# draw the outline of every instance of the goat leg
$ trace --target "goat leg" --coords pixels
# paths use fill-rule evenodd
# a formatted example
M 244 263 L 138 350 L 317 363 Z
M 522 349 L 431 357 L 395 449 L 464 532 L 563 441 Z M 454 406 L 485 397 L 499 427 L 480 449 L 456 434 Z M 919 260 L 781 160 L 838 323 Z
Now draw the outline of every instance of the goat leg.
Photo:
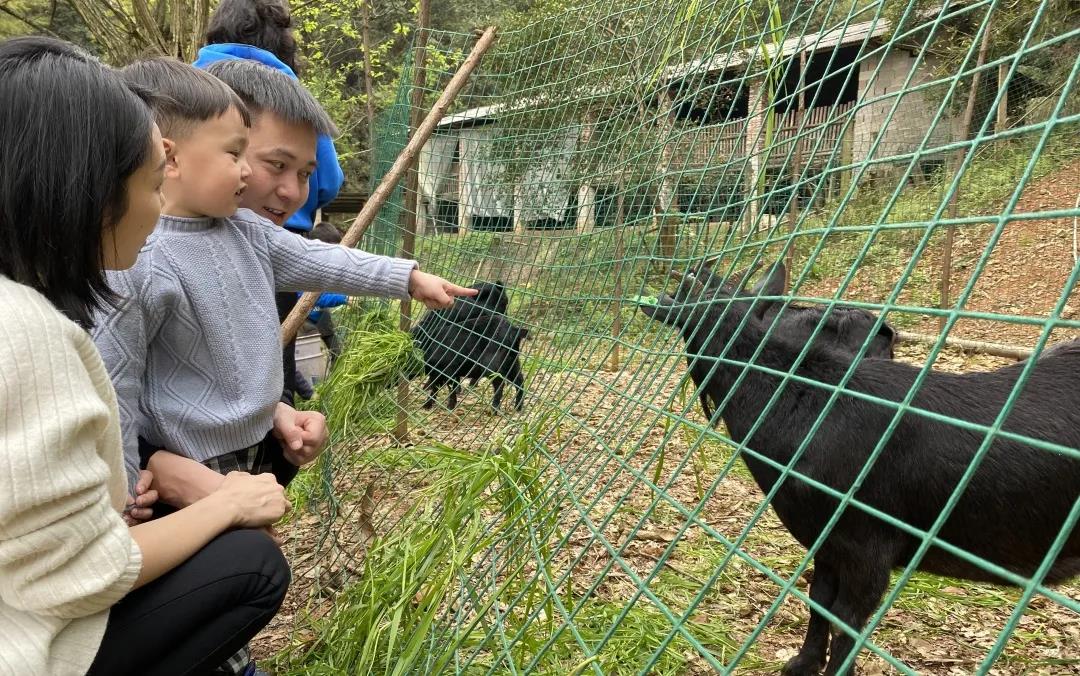
M 495 412 L 499 412 L 505 384 L 505 379 L 501 374 L 495 373 L 492 381 L 494 393 L 492 403 L 492 407 Z
M 830 610 L 838 619 L 854 631 L 860 631 L 870 617 L 887 587 L 889 579 L 889 565 L 867 559 L 859 569 L 837 574 L 837 583 L 836 596 Z M 825 676 L 856 674 L 854 659 L 851 667 L 841 672 L 840 668 L 854 648 L 855 640 L 845 631 L 838 628 L 833 635 L 828 663 L 824 672 Z
M 448 409 L 453 410 L 456 408 L 457 404 L 458 393 L 460 389 L 460 381 L 454 378 L 449 378 L 449 386 Z
M 803 645 L 798 655 L 787 662 L 781 672 L 786 676 L 817 676 L 826 665 L 830 630 L 830 624 L 826 617 L 811 606 L 809 623 Z M 829 610 L 837 596 L 837 579 L 831 567 L 816 559 L 809 595 L 811 601 Z
M 516 389 L 515 407 L 517 411 L 523 410 L 523 403 L 525 394 L 524 383 L 524 378 L 520 366 L 515 359 L 515 362 L 511 379 Z
M 439 379 L 438 377 L 433 375 L 425 386 L 425 389 L 428 393 L 428 397 L 423 406 L 424 409 L 430 409 L 435 405 L 437 393 L 440 386 Z

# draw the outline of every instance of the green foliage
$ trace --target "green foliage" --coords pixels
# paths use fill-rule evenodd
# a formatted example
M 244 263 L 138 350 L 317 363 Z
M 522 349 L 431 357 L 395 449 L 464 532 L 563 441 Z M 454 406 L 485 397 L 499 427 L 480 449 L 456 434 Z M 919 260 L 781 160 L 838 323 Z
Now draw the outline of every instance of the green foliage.
M 82 46 L 92 51 L 96 51 L 90 32 L 83 20 L 67 2 L 51 0 L 9 0 L 0 3 L 0 39 L 30 34 L 49 35 L 61 38 Z
M 380 464 L 433 468 L 429 484 L 409 487 L 408 507 L 400 517 L 410 528 L 396 528 L 369 543 L 359 577 L 338 596 L 332 616 L 312 621 L 317 638 L 310 646 L 297 646 L 278 657 L 282 672 L 292 674 L 363 673 L 437 673 L 448 665 L 456 645 L 444 643 L 445 618 L 456 596 L 464 594 L 468 566 L 478 554 L 507 540 L 524 543 L 517 532 L 526 524 L 551 536 L 554 523 L 530 510 L 541 498 L 536 434 L 528 430 L 483 449 L 464 451 L 436 443 L 377 451 Z M 536 542 L 538 558 L 548 556 L 546 545 Z
M 933 57 L 929 62 L 938 77 L 946 77 L 962 69 L 975 69 L 980 31 L 990 5 L 980 4 L 947 3 L 947 10 L 938 13 L 941 3 L 936 0 L 913 0 L 909 3 L 885 3 L 883 14 L 893 26 L 892 38 L 903 44 L 921 50 L 934 23 L 927 19 L 940 16 L 933 41 Z M 1051 37 L 1066 34 L 1080 24 L 1080 5 L 1071 0 L 1015 0 L 1011 2 L 994 4 L 990 41 L 986 59 L 988 63 L 1017 53 L 1026 36 L 1030 33 L 1029 45 L 1037 45 Z M 1077 39 L 1073 38 L 1020 54 L 1009 87 L 1009 117 L 1023 117 L 1029 102 L 1056 93 L 1067 79 L 1077 47 Z M 999 89 L 997 67 L 991 67 L 983 71 L 977 96 L 983 108 L 976 111 L 976 119 L 983 119 L 981 114 Z M 965 107 L 972 76 L 962 78 L 956 94 L 950 100 L 950 108 L 955 114 Z
M 347 437 L 388 430 L 393 424 L 393 387 L 405 373 L 416 373 L 422 368 L 422 358 L 408 334 L 398 330 L 388 310 L 372 309 L 366 312 L 358 312 L 352 308 L 336 316 L 346 319 L 344 329 L 347 333 L 343 349 L 330 375 L 319 387 L 320 405 L 327 416 L 328 424 L 337 437 Z

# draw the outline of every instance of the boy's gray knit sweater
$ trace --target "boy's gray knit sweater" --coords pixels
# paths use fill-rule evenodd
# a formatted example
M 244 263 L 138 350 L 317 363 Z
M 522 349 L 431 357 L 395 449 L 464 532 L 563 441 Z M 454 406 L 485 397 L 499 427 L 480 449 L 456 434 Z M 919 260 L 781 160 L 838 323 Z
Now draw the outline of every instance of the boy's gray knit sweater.
M 133 486 L 138 473 L 138 438 L 201 462 L 258 443 L 272 427 L 273 414 L 282 392 L 282 351 L 274 291 L 334 291 L 350 295 L 371 295 L 407 298 L 410 274 L 416 263 L 304 239 L 269 222 L 246 209 L 227 219 L 162 217 L 131 270 L 108 273 L 109 285 L 120 296 L 115 308 L 98 315 L 93 335 L 117 392 L 129 483 Z

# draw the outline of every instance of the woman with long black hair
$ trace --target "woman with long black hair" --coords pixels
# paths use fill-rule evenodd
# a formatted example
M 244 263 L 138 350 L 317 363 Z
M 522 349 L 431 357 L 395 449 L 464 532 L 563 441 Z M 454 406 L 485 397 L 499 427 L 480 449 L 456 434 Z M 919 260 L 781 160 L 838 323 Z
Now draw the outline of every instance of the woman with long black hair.
M 260 528 L 276 522 L 289 507 L 282 489 L 271 477 L 231 473 L 217 492 L 174 514 L 129 528 L 122 517 L 128 498 L 115 391 L 87 331 L 95 308 L 114 299 L 105 282 L 105 270 L 131 267 L 160 213 L 164 144 L 151 116 L 147 94 L 132 90 L 114 72 L 72 45 L 48 38 L 19 38 L 0 43 L 0 333 L 0 421 L 0 674 L 206 674 L 255 635 L 276 613 L 289 583 L 289 568 L 278 548 Z

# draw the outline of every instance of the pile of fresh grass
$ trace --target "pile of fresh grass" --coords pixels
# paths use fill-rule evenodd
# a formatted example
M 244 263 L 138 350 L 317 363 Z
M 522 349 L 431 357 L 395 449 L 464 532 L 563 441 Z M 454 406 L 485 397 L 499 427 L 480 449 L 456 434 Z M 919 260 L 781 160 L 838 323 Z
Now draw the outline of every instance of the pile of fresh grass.
M 455 641 L 447 641 L 445 615 L 464 585 L 473 561 L 527 523 L 536 523 L 534 515 L 528 513 L 528 506 L 537 503 L 539 486 L 534 447 L 535 437 L 526 433 L 475 452 L 463 451 L 438 443 L 378 451 L 380 462 L 403 466 L 425 466 L 427 483 L 411 491 L 407 510 L 388 532 L 377 534 L 364 553 L 362 569 L 357 579 L 336 597 L 331 615 L 310 621 L 314 641 L 294 647 L 277 656 L 279 672 L 292 674 L 367 673 L 437 673 L 453 659 Z
M 396 406 L 394 385 L 405 375 L 418 373 L 422 368 L 422 355 L 414 345 L 410 335 L 395 326 L 394 317 L 388 309 L 376 306 L 357 311 L 350 309 L 343 322 L 346 335 L 343 349 L 328 378 L 318 386 L 319 406 L 327 416 L 328 424 L 335 438 L 348 439 L 368 434 L 384 432 L 392 428 Z

